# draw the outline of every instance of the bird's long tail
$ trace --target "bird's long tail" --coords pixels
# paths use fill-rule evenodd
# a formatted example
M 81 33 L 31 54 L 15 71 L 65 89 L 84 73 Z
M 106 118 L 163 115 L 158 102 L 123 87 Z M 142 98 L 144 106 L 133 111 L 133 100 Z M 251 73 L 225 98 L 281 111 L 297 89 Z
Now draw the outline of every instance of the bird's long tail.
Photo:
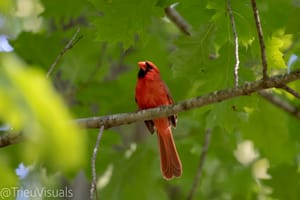
M 170 127 L 167 119 L 162 119 L 164 120 L 159 123 L 155 123 L 157 129 L 158 141 L 160 152 L 160 161 L 161 171 L 164 178 L 168 180 L 173 178 L 174 177 L 178 177 L 182 175 L 182 165 L 178 154 L 176 148 L 172 134 L 171 127 Z M 166 123 L 166 126 L 163 125 Z

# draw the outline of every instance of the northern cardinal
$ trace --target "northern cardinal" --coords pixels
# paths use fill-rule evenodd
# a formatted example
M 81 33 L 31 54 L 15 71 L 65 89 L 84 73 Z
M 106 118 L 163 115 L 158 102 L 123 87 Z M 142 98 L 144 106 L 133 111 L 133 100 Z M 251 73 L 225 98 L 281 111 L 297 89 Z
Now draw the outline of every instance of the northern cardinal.
M 138 63 L 139 68 L 137 84 L 136 83 L 135 100 L 138 105 L 139 109 L 145 109 L 157 107 L 159 106 L 173 104 L 174 102 L 168 88 L 165 83 L 161 80 L 160 75 L 159 69 L 155 65 L 155 64 L 149 61 L 143 61 Z M 145 124 L 151 133 L 152 135 L 156 131 L 157 133 L 160 152 L 160 164 L 161 170 L 163 177 L 167 180 L 177 177 L 181 176 L 182 172 L 182 165 L 178 154 L 176 148 L 172 134 L 171 125 L 176 126 L 177 118 L 176 114 L 172 116 L 154 119 L 145 121 Z

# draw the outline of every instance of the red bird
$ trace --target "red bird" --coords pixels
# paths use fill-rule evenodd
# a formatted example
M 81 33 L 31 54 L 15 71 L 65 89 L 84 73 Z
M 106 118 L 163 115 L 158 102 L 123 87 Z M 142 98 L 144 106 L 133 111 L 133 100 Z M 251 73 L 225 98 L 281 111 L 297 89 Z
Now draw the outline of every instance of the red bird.
M 159 106 L 173 104 L 174 102 L 172 97 L 166 84 L 162 81 L 160 77 L 160 73 L 157 67 L 152 62 L 148 61 L 138 62 L 138 64 L 140 69 L 138 73 L 138 77 L 135 94 L 135 99 L 138 105 L 139 109 L 145 109 L 157 107 Z M 152 135 L 156 129 L 158 140 L 160 152 L 160 165 L 162 174 L 164 178 L 168 180 L 173 178 L 181 176 L 182 172 L 182 165 L 178 154 L 176 148 L 172 134 L 171 125 L 176 126 L 177 118 L 176 114 L 168 117 L 158 118 L 151 120 L 146 120 L 145 123 Z

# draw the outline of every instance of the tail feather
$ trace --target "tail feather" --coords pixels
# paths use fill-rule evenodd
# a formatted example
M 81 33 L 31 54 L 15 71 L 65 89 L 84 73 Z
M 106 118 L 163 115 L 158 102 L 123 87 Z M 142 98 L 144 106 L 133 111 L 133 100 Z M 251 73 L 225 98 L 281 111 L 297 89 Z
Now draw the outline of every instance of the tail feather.
M 168 180 L 173 178 L 174 177 L 180 177 L 182 174 L 182 165 L 178 154 L 176 148 L 172 134 L 170 127 L 167 127 L 169 128 L 162 130 L 164 131 L 158 130 L 158 139 L 160 150 L 160 159 L 161 171 L 164 178 Z

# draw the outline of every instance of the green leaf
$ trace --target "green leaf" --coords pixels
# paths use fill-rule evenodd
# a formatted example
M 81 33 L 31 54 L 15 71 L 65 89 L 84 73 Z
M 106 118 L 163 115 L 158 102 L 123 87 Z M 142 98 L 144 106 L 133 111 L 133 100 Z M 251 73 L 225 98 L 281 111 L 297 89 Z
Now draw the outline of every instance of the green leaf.
M 0 2 L 0 12 L 4 13 L 5 14 L 9 14 L 13 6 L 16 6 L 13 4 L 16 4 L 12 1 L 8 0 L 4 0 Z
M 38 65 L 46 69 L 49 69 L 52 63 L 54 62 L 55 58 L 63 48 L 63 46 L 61 43 L 61 36 L 57 34 L 52 35 L 36 34 L 29 32 L 22 32 L 16 40 L 12 41 L 12 45 L 14 48 L 15 52 L 19 54 L 28 64 L 34 65 Z
M 266 50 L 267 60 L 270 67 L 273 68 L 278 69 L 287 67 L 285 62 L 284 57 L 283 51 L 290 47 L 290 46 L 292 42 L 292 35 L 290 34 L 285 34 L 283 30 L 279 30 L 273 34 L 271 38 L 269 38 L 266 42 Z
M 298 199 L 300 195 L 300 190 L 299 192 L 300 184 L 300 176 L 298 168 L 296 165 L 295 165 L 282 164 L 275 167 L 274 167 L 269 170 L 272 177 L 272 179 L 264 181 L 265 183 L 271 187 L 272 187 L 273 191 L 271 196 L 277 199 Z
M 71 116 L 60 98 L 53 89 L 43 73 L 32 68 L 28 68 L 14 57 L 12 55 L 2 56 L 1 68 L 0 89 L 0 115 L 3 122 L 10 124 L 14 131 L 22 131 L 27 141 L 24 146 L 24 159 L 32 162 L 35 159 L 42 158 L 47 165 L 65 171 L 71 171 L 77 169 L 85 163 L 85 135 L 72 122 Z
M 262 155 L 270 159 L 271 163 L 290 162 L 293 158 L 295 151 L 295 145 L 290 139 L 287 123 L 287 115 L 283 111 L 262 99 L 258 101 L 258 107 L 249 114 L 249 120 L 241 125 L 242 133 L 246 138 L 251 139 L 254 143 L 254 145 L 258 147 Z
M 254 98 L 248 97 L 238 97 L 238 98 L 220 103 L 213 106 L 207 116 L 206 121 L 206 127 L 209 128 L 213 128 L 217 126 L 221 127 L 226 130 L 224 131 L 227 133 L 231 133 L 231 134 L 238 130 L 240 130 L 240 124 L 243 122 L 247 122 L 249 117 L 249 110 L 254 109 L 256 106 L 256 101 Z
M 196 91 L 199 96 L 199 92 L 204 93 L 233 85 L 233 59 L 232 54 L 233 50 L 232 46 L 227 43 L 223 45 L 215 59 L 213 58 L 215 54 L 209 49 L 213 49 L 213 45 L 210 42 L 212 39 L 210 35 L 214 33 L 210 32 L 213 28 L 210 26 L 207 31 L 203 32 L 196 36 L 191 37 L 178 40 L 177 45 L 177 49 L 172 53 L 170 58 L 174 63 L 174 69 L 175 77 L 183 77 L 187 78 L 189 85 L 190 91 Z M 191 93 L 189 94 L 193 96 L 197 94 Z
M 54 18 L 55 22 L 57 23 L 66 22 L 67 24 L 70 19 L 74 20 L 78 17 L 90 6 L 86 0 L 76 0 L 76 2 L 73 1 L 75 0 L 66 0 L 62 1 L 58 0 L 49 0 L 51 1 L 45 0 L 41 1 L 44 7 L 44 12 L 41 14 L 46 18 Z
M 14 172 L 15 171 L 11 170 L 11 167 L 8 161 L 7 155 L 1 154 L 3 155 L 0 155 L 1 160 L 0 163 L 0 175 L 3 179 L 4 177 L 6 181 L 1 182 L 0 185 L 1 188 L 7 188 L 14 187 L 16 185 L 17 181 L 17 177 Z
M 207 9 L 207 1 L 190 0 L 188 1 L 178 1 L 178 3 L 175 8 L 192 27 L 192 31 L 198 30 L 200 28 L 198 27 L 206 26 L 215 12 L 211 9 Z
M 129 47 L 134 44 L 135 38 L 137 35 L 142 38 L 147 34 L 147 29 L 151 22 L 151 18 L 154 16 L 162 16 L 163 9 L 155 6 L 155 2 L 151 0 L 140 1 L 138 0 L 132 0 L 124 2 L 123 0 L 105 1 L 91 0 L 92 3 L 100 10 L 101 14 L 93 23 L 95 25 L 97 34 L 97 40 L 101 41 L 105 41 L 109 43 L 115 44 L 122 43 L 125 50 Z

